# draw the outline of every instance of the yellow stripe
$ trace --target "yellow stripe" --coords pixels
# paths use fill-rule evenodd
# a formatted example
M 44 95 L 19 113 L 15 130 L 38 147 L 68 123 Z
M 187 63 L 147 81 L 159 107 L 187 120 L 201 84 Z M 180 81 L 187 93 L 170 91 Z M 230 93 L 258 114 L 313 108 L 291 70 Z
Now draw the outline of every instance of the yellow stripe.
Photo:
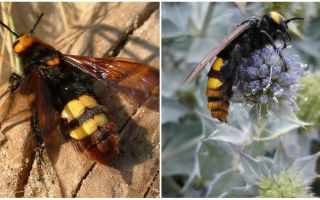
M 219 80 L 215 78 L 209 77 L 211 78 L 208 78 L 207 88 L 208 87 L 210 89 L 216 89 L 222 86 L 222 82 Z
M 92 108 L 98 105 L 95 99 L 87 95 L 83 95 L 79 97 L 79 101 L 86 107 L 88 107 Z
M 108 121 L 105 115 L 103 114 L 97 114 L 99 115 L 95 115 L 92 119 L 89 119 L 82 124 L 78 127 L 70 132 L 70 135 L 73 139 L 80 140 L 90 135 L 97 130 L 98 126 L 103 127 L 101 126 L 105 125 Z
M 85 111 L 86 106 L 87 107 L 92 108 L 98 105 L 95 99 L 87 95 L 83 95 L 76 99 L 72 100 L 67 103 L 63 110 L 61 114 L 61 118 L 67 119 L 68 123 L 69 122 L 77 118 L 82 115 Z
M 78 100 L 72 100 L 67 103 L 67 104 L 64 108 L 61 114 L 61 118 L 67 119 L 68 123 L 69 122 L 80 116 L 85 112 L 85 108 L 82 103 Z
M 212 65 L 212 69 L 215 71 L 220 71 L 223 64 L 223 59 L 222 58 L 219 58 L 215 59 L 215 60 Z
M 271 11 L 270 14 L 270 16 L 275 23 L 280 24 L 283 20 L 284 22 L 284 20 L 283 16 L 278 13 L 279 12 Z

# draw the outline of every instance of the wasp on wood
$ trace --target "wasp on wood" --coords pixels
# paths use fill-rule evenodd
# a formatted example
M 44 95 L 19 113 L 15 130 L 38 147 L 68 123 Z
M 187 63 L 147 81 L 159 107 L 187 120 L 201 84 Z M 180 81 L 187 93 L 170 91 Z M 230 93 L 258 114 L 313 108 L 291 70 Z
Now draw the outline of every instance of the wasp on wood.
M 107 165 L 119 157 L 120 141 L 120 137 L 118 133 L 117 123 L 112 122 L 107 114 L 107 110 L 95 93 L 94 88 L 95 82 L 104 81 L 107 87 L 117 91 L 139 105 L 146 101 L 150 97 L 157 97 L 159 92 L 159 71 L 156 69 L 129 59 L 119 58 L 99 58 L 80 56 L 65 55 L 58 51 L 50 45 L 42 41 L 33 33 L 41 19 L 42 14 L 38 19 L 31 31 L 26 34 L 20 35 L 11 30 L 6 24 L 1 23 L 1 25 L 11 32 L 17 39 L 13 47 L 14 51 L 21 58 L 23 65 L 23 75 L 13 74 L 9 77 L 11 85 L 8 91 L 13 94 L 26 93 L 26 86 L 35 96 L 34 108 L 35 112 L 32 122 L 32 127 L 39 137 L 43 141 L 47 151 L 52 155 L 59 155 L 60 134 L 63 134 L 67 139 L 72 141 L 77 150 L 84 153 L 94 160 Z M 56 158 L 49 156 L 51 161 Z M 106 94 L 109 91 L 105 89 Z

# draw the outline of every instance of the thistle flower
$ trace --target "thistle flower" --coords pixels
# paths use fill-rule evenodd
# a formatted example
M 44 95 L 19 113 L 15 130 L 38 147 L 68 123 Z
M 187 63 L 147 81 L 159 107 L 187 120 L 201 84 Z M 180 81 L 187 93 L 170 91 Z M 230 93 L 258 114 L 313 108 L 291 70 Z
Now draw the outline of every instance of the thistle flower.
M 259 107 L 259 111 L 263 106 L 267 111 L 277 111 L 284 104 L 288 104 L 291 109 L 296 111 L 296 106 L 295 101 L 299 87 L 298 84 L 299 79 L 305 74 L 305 65 L 299 62 L 295 56 L 288 55 L 285 50 L 282 51 L 283 59 L 280 58 L 279 53 L 274 50 L 273 47 L 268 45 L 262 49 L 254 52 L 249 58 L 244 61 L 244 65 L 240 66 L 239 80 L 239 84 L 238 86 L 242 93 L 247 103 Z
M 312 197 L 312 195 L 308 192 L 309 190 L 308 186 L 303 185 L 302 183 L 303 181 L 298 179 L 298 178 L 287 171 L 282 171 L 282 172 L 274 177 L 262 177 L 258 185 L 259 185 L 259 197 L 262 198 L 286 198 L 307 197 Z
M 304 77 L 300 82 L 302 86 L 302 88 L 299 92 L 302 98 L 298 98 L 297 100 L 297 104 L 299 107 L 298 117 L 307 122 L 312 122 L 316 124 L 318 127 L 320 124 L 320 107 L 318 102 L 320 102 L 320 86 L 319 88 L 320 82 L 320 73 L 318 72 L 317 72 Z

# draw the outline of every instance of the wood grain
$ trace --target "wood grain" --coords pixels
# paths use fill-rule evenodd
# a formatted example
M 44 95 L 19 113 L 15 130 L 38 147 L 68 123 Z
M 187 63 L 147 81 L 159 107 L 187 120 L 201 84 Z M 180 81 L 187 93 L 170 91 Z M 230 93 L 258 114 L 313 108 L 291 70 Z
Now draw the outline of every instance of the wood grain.
M 159 186 L 158 182 L 160 141 L 159 136 L 159 98 L 151 97 L 142 105 L 135 105 L 102 83 L 97 83 L 96 91 L 100 99 L 107 108 L 109 119 L 117 123 L 120 131 L 121 141 L 121 152 L 120 159 L 114 162 L 112 166 L 106 166 L 98 164 L 76 151 L 70 142 L 66 141 L 61 144 L 58 159 L 51 163 L 45 151 L 42 167 L 43 176 L 39 182 L 38 159 L 34 152 L 34 137 L 30 127 L 30 121 L 33 98 L 32 94 L 23 97 L 13 98 L 7 95 L 0 99 L 1 108 L 8 108 L 10 100 L 14 98 L 14 102 L 7 116 L 17 116 L 19 120 L 13 117 L 8 120 L 6 116 L 0 114 L 0 120 L 6 121 L 1 125 L 0 150 L 0 177 L 2 181 L 0 185 L 0 197 L 146 197 L 159 197 Z M 64 54 L 86 55 L 100 57 L 111 55 L 114 56 L 129 57 L 143 63 L 159 68 L 159 3 L 111 3 L 108 12 L 100 13 L 101 2 L 96 5 L 90 7 L 94 10 L 91 15 L 86 13 L 80 23 L 61 35 L 53 45 Z M 23 123 L 17 125 L 13 123 L 27 117 Z M 0 89 L 0 93 L 6 89 L 7 84 Z M 9 132 L 7 127 L 13 127 Z M 96 16 L 94 11 L 101 14 Z M 23 115 L 21 109 L 27 114 Z M 106 89 L 111 91 L 106 93 Z

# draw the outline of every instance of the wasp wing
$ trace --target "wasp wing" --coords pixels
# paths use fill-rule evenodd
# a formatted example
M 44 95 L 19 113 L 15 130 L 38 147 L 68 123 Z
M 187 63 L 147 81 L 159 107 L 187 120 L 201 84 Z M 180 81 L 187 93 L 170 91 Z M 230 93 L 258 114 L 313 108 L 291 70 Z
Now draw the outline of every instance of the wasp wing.
M 184 84 L 187 84 L 194 80 L 200 72 L 204 69 L 207 64 L 211 61 L 224 49 L 241 34 L 249 28 L 251 27 L 251 25 L 250 21 L 248 21 L 246 22 L 241 24 L 236 28 L 226 37 L 224 39 L 220 44 L 211 50 L 209 54 L 204 57 L 200 63 L 195 66 L 184 82 Z
M 133 61 L 129 59 L 111 57 L 113 58 L 98 58 L 82 56 L 67 55 L 63 55 L 63 61 L 69 65 L 77 68 L 83 72 L 88 74 L 98 79 L 105 80 L 118 90 L 124 93 L 131 98 L 135 100 L 141 104 L 147 97 L 152 96 L 159 96 L 159 70 L 155 68 Z
M 46 82 L 42 77 L 40 72 L 36 68 L 32 72 L 32 78 L 34 87 L 35 95 L 35 99 L 38 123 L 42 138 L 51 161 L 54 163 L 58 159 L 55 157 L 59 155 L 60 139 L 60 133 L 59 128 L 60 122 L 59 117 L 56 110 L 55 110 L 51 101 L 51 94 Z

